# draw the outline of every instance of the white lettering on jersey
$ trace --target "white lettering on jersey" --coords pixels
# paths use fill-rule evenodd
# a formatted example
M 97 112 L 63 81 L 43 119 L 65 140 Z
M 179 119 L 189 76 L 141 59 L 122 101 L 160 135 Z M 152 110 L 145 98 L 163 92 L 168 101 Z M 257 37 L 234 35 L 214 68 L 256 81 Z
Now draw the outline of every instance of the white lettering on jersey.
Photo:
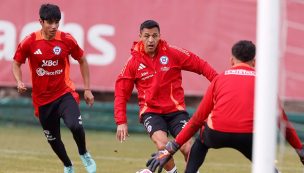
M 225 75 L 236 75 L 251 76 L 255 76 L 255 71 L 251 71 L 240 69 L 229 69 L 231 70 L 226 70 L 225 73 Z
M 46 75 L 47 76 L 58 75 L 62 74 L 63 70 L 64 69 L 61 69 L 50 72 L 42 68 L 37 68 L 36 71 L 37 75 L 40 76 L 45 76 Z
M 43 62 L 42 67 L 49 66 L 57 66 L 58 64 L 58 60 L 53 61 L 51 60 L 42 60 L 42 64 Z

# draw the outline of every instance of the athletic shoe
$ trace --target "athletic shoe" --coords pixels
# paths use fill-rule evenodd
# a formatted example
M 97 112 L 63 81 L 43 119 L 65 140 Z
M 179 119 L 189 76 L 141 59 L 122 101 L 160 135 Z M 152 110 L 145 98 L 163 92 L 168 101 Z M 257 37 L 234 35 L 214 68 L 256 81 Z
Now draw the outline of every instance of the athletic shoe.
M 65 167 L 64 165 L 64 173 L 74 173 L 74 169 L 73 166 L 71 166 Z
M 80 157 L 88 173 L 96 173 L 96 164 L 94 160 L 93 160 L 91 156 L 88 152 L 83 155 L 80 155 Z

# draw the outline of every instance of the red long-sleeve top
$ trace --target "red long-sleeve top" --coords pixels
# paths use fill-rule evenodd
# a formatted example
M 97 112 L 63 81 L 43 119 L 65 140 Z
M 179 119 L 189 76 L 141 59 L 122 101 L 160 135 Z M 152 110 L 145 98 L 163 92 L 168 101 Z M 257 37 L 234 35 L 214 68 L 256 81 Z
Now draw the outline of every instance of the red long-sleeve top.
M 240 64 L 239 66 L 235 66 L 227 70 L 215 78 L 210 85 L 197 110 L 186 126 L 178 135 L 175 140 L 180 146 L 181 146 L 195 134 L 203 125 L 206 120 L 208 125 L 212 129 L 223 132 L 240 133 L 253 133 L 254 117 L 254 89 L 255 73 L 254 69 L 245 64 Z M 289 123 L 285 112 L 281 108 L 280 121 L 286 123 L 286 133 L 285 135 L 288 142 L 296 149 L 302 148 L 301 142 L 290 122 Z
M 210 82 L 217 74 L 215 70 L 205 61 L 187 50 L 168 45 L 164 40 L 160 40 L 157 49 L 157 54 L 153 57 L 149 57 L 144 51 L 144 46 L 142 42 L 135 42 L 131 50 L 131 56 L 116 81 L 115 87 L 114 118 L 117 125 L 127 123 L 126 108 L 126 104 L 130 97 L 134 86 L 135 85 L 138 92 L 138 98 L 140 110 L 139 116 L 146 112 L 165 114 L 177 111 L 185 110 L 184 91 L 182 87 L 182 78 L 181 71 L 185 70 L 204 75 Z

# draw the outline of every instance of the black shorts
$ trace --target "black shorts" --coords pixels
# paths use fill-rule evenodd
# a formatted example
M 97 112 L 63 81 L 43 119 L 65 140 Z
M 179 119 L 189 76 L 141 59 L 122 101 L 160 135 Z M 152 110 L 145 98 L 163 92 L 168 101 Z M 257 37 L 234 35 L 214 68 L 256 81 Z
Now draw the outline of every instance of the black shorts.
M 179 112 L 175 112 L 167 114 L 146 113 L 142 115 L 142 123 L 145 127 L 150 136 L 152 136 L 154 132 L 160 130 L 170 134 L 175 138 L 182 129 L 185 126 L 189 119 L 189 114 L 185 111 L 177 111 Z
M 209 148 L 216 148 L 214 149 L 222 148 L 226 147 L 235 149 L 239 151 L 246 157 L 250 160 L 252 159 L 252 152 L 253 134 L 251 133 L 234 133 L 222 132 L 214 130 L 210 128 L 205 123 L 205 127 L 202 133 L 201 138 L 202 143 L 208 147 Z

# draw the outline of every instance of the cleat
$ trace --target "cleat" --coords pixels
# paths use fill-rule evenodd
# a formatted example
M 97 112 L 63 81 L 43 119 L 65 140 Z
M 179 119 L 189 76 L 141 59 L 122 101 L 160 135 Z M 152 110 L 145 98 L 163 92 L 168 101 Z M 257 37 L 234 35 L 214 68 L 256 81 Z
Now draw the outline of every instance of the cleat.
M 64 173 L 74 173 L 74 169 L 73 166 L 71 166 L 65 167 L 64 165 Z
M 80 157 L 82 161 L 82 162 L 84 165 L 88 173 L 96 173 L 96 164 L 94 160 L 93 160 L 91 156 L 88 152 L 83 155 L 80 155 Z

